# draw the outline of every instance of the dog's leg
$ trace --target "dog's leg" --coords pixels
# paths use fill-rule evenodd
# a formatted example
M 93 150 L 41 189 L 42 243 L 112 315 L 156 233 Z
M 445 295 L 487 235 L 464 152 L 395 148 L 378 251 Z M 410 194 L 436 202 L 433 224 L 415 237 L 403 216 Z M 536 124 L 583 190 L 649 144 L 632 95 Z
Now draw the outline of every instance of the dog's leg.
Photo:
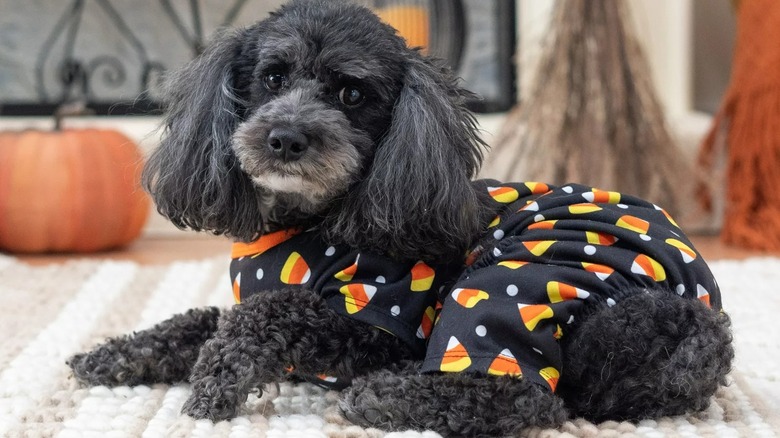
M 75 376 L 80 382 L 90 385 L 105 385 L 110 386 L 181 382 L 186 380 L 202 346 L 215 332 L 220 311 L 218 308 L 210 308 L 196 309 L 177 315 L 150 328 L 133 334 L 112 338 L 88 352 L 75 355 L 67 361 Z
M 419 430 L 433 430 L 445 436 L 500 436 L 513 435 L 528 427 L 553 427 L 562 423 L 567 417 L 562 400 L 548 390 L 526 380 L 505 376 L 481 376 L 453 373 L 420 374 L 418 362 L 409 364 L 402 370 L 381 370 L 356 379 L 350 387 L 344 391 L 340 407 L 345 417 L 358 425 L 396 431 L 412 429 Z
M 193 384 L 192 393 L 182 409 L 184 413 L 196 418 L 225 419 L 235 416 L 251 390 L 284 380 L 289 368 L 293 368 L 299 373 L 312 375 L 326 373 L 341 377 L 350 377 L 411 356 L 408 348 L 394 336 L 368 325 L 356 322 L 336 313 L 314 292 L 304 289 L 287 289 L 255 294 L 224 314 L 219 322 L 217 332 L 203 347 L 190 379 Z
M 597 421 L 608 419 L 617 420 L 631 420 L 681 414 L 705 409 L 718 386 L 724 384 L 734 356 L 727 315 L 710 309 L 698 300 L 683 299 L 670 291 L 652 291 L 633 296 L 588 318 L 564 345 L 564 372 L 559 385 L 559 392 L 573 413 Z

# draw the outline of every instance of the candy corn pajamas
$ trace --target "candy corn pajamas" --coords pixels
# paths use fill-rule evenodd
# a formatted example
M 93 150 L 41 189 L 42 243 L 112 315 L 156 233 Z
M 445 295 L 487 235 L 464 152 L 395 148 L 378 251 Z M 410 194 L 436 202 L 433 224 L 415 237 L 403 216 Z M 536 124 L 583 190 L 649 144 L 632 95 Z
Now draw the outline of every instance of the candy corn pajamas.
M 448 267 L 432 267 L 422 262 L 398 262 L 385 257 L 340 246 L 331 246 L 323 242 L 318 232 L 314 230 L 304 232 L 289 230 L 266 234 L 252 244 L 234 243 L 230 273 L 235 302 L 240 303 L 252 294 L 271 293 L 286 288 L 306 288 L 318 294 L 339 314 L 379 328 L 394 335 L 403 341 L 421 358 L 425 355 L 426 342 L 432 330 L 438 297 L 446 282 L 452 282 L 462 269 L 460 261 Z M 327 387 L 344 387 L 344 381 L 337 376 L 299 376 Z
M 559 340 L 577 328 L 582 319 L 645 289 L 662 289 L 689 299 L 698 299 L 715 309 L 721 309 L 720 292 L 708 267 L 670 216 L 660 207 L 633 197 L 574 184 L 558 187 L 537 183 L 505 184 L 482 179 L 474 184 L 489 195 L 496 214 L 489 226 L 489 233 L 469 258 L 470 267 L 466 269 L 446 296 L 440 297 L 443 303 L 430 338 L 423 370 L 427 372 L 465 372 L 523 377 L 554 391 L 563 369 Z

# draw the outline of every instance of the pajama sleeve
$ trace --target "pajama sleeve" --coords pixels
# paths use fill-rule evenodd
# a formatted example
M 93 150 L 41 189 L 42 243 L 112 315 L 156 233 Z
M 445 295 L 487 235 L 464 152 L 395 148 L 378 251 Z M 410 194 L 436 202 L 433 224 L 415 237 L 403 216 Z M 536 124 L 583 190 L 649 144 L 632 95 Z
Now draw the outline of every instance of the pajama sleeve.
M 460 272 L 462 262 L 458 261 L 452 266 L 431 266 L 421 261 L 399 261 L 386 256 L 325 243 L 315 230 L 276 238 L 273 245 L 254 245 L 263 252 L 254 252 L 250 249 L 236 254 L 231 265 L 231 278 L 237 303 L 254 293 L 269 293 L 287 287 L 307 287 L 319 294 L 333 310 L 344 316 L 389 332 L 403 341 L 421 358 L 424 353 L 427 339 L 431 333 L 438 295 Z

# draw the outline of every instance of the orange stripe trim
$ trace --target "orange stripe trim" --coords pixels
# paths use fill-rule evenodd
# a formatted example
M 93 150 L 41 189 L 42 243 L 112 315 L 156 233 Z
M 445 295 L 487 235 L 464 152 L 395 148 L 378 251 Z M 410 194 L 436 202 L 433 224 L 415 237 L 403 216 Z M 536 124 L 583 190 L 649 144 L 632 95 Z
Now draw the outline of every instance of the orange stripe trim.
M 302 230 L 298 229 L 291 229 L 287 230 L 282 230 L 263 235 L 255 241 L 250 243 L 237 242 L 232 245 L 231 258 L 236 259 L 242 257 L 259 255 L 291 238 L 296 235 L 301 233 Z

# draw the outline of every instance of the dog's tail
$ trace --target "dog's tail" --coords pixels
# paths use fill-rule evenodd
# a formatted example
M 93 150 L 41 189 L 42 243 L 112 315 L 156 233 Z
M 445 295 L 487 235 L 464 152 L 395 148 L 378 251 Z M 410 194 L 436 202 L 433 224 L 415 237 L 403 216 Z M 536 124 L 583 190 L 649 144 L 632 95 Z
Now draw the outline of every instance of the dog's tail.
M 197 359 L 200 348 L 216 331 L 220 310 L 215 307 L 193 309 L 164 321 L 146 330 L 110 339 L 88 352 L 75 355 L 67 361 L 77 379 L 83 384 L 112 386 L 163 383 L 174 383 L 187 381 L 192 367 Z
M 720 385 L 724 385 L 734 357 L 729 317 L 725 313 L 712 310 L 698 300 L 684 299 L 669 291 L 658 290 L 638 294 L 588 318 L 564 345 L 565 353 L 564 371 L 559 387 L 559 391 L 571 413 L 596 421 L 611 420 L 637 420 L 704 410 L 709 405 L 710 399 Z

